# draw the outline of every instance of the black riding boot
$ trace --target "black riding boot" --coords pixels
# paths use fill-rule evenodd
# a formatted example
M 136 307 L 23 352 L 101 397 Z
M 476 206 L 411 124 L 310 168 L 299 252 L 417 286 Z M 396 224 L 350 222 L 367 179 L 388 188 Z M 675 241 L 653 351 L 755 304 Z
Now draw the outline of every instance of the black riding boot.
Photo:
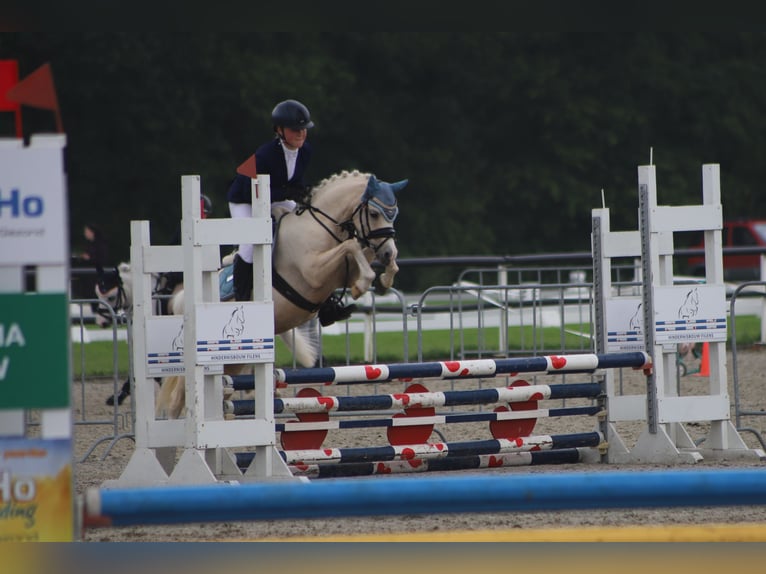
M 343 305 L 341 298 L 336 295 L 331 295 L 321 306 L 318 312 L 318 317 L 322 326 L 325 327 L 332 324 L 337 321 L 348 319 L 357 308 L 357 304 L 352 304 L 347 306 Z
M 253 264 L 245 262 L 237 253 L 234 258 L 233 276 L 234 292 L 236 301 L 249 301 L 251 298 L 251 294 L 253 286 Z

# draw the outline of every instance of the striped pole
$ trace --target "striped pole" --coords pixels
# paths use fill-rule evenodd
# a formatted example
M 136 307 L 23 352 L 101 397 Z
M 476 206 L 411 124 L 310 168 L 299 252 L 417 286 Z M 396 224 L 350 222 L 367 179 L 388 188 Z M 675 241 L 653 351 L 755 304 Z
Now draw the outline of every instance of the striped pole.
M 603 407 L 595 406 L 569 407 L 515 411 L 464 413 L 446 414 L 394 419 L 389 418 L 381 419 L 365 419 L 345 420 L 277 423 L 275 427 L 277 432 L 288 431 L 325 429 L 332 430 L 347 428 L 362 428 L 419 425 L 428 424 L 444 424 L 464 422 L 480 422 L 566 416 L 595 415 L 602 411 Z M 239 416 L 253 415 L 253 406 L 252 401 L 244 400 L 227 401 L 225 412 Z
M 579 447 L 546 451 L 513 452 L 490 455 L 475 455 L 459 456 L 440 459 L 431 459 L 417 458 L 409 460 L 401 460 L 352 463 L 291 465 L 290 468 L 293 476 L 315 479 L 332 478 L 347 478 L 365 476 L 472 470 L 508 467 L 579 463 L 584 459 Z
M 287 464 L 324 463 L 352 463 L 380 461 L 445 458 L 461 456 L 551 450 L 580 447 L 596 447 L 602 442 L 603 436 L 598 432 L 557 435 L 542 435 L 512 439 L 494 439 L 467 441 L 449 443 L 439 442 L 422 444 L 369 447 L 335 448 L 283 451 L 279 452 Z M 252 463 L 255 452 L 236 453 L 237 466 L 246 468 Z
M 381 395 L 359 396 L 321 396 L 282 398 L 274 398 L 274 413 L 278 414 L 283 412 L 304 413 L 360 411 L 436 407 L 449 407 L 463 405 L 481 405 L 572 398 L 597 398 L 602 392 L 601 383 L 578 383 L 580 384 L 511 386 L 491 389 L 413 393 L 407 392 Z M 233 400 L 224 402 L 225 411 L 238 415 L 253 414 L 254 400 Z
M 430 392 L 422 384 L 412 384 L 402 393 L 366 396 L 323 396 L 316 389 L 304 388 L 294 398 L 274 398 L 274 413 L 295 412 L 299 420 L 275 425 L 275 430 L 281 433 L 280 440 L 285 450 L 320 449 L 329 430 L 359 428 L 386 427 L 389 443 L 399 445 L 425 443 L 431 435 L 435 425 L 465 422 L 489 422 L 491 435 L 495 438 L 511 439 L 530 435 L 539 417 L 594 415 L 602 412 L 602 406 L 544 409 L 538 409 L 538 400 L 574 398 L 597 398 L 604 392 L 601 383 L 577 383 L 562 385 L 530 385 L 525 381 L 519 380 L 506 387 L 461 391 Z M 403 408 L 405 413 L 394 414 L 392 418 L 374 419 L 330 420 L 329 412 L 359 412 Z M 224 414 L 228 417 L 254 415 L 255 404 L 253 399 L 224 401 Z M 437 414 L 435 408 L 482 404 L 502 404 L 494 412 Z
M 359 384 L 397 380 L 425 379 L 434 378 L 439 379 L 488 378 L 503 374 L 514 375 L 521 373 L 549 374 L 564 373 L 590 373 L 598 369 L 622 368 L 647 369 L 651 367 L 651 358 L 645 352 L 625 352 L 627 353 L 597 354 L 556 355 L 525 358 L 460 360 L 439 362 L 362 365 L 301 369 L 275 369 L 275 382 L 280 385 L 301 384 Z M 230 384 L 236 390 L 253 390 L 253 375 L 230 376 Z
M 695 470 L 570 472 L 561 474 L 501 474 L 411 479 L 405 477 L 382 480 L 339 480 L 304 483 L 295 481 L 197 486 L 172 486 L 124 489 L 88 489 L 83 500 L 85 526 L 114 526 L 255 520 L 302 519 L 337 517 L 421 514 L 538 511 L 583 509 L 766 505 L 766 470 L 755 469 Z

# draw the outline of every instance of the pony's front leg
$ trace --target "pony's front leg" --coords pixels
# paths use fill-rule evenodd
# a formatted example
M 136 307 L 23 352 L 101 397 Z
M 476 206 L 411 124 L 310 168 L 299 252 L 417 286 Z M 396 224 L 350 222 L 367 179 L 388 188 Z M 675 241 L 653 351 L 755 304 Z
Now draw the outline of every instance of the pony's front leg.
M 369 290 L 375 278 L 375 273 L 363 251 L 357 241 L 353 240 L 353 246 L 350 250 L 350 254 L 354 257 L 358 271 L 358 276 L 355 282 L 350 286 L 352 298 L 356 300 Z
M 301 274 L 309 287 L 314 290 L 320 290 L 333 280 L 338 281 L 337 285 L 350 287 L 352 297 L 356 299 L 369 290 L 375 277 L 375 273 L 356 239 L 349 239 L 337 245 L 328 251 L 315 253 L 310 260 L 310 266 Z
M 395 275 L 396 275 L 399 269 L 397 264 L 395 260 L 392 260 L 385 268 L 379 279 L 381 286 L 386 290 L 391 288 L 393 284 Z

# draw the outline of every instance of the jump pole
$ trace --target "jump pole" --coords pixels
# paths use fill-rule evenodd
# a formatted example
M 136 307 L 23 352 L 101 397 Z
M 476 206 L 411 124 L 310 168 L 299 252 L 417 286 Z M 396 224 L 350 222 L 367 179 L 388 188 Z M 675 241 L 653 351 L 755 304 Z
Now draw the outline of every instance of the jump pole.
M 687 471 L 574 472 L 559 474 L 492 475 L 410 479 L 390 478 L 383 480 L 333 480 L 303 484 L 291 482 L 252 483 L 235 485 L 180 486 L 107 490 L 91 488 L 84 495 L 84 523 L 86 527 L 233 521 L 301 519 L 360 516 L 537 511 L 627 508 L 766 505 L 766 471 L 747 469 Z
M 342 366 L 311 369 L 275 369 L 275 382 L 283 384 L 346 384 L 414 379 L 462 379 L 524 373 L 548 374 L 567 373 L 590 373 L 596 370 L 624 367 L 643 369 L 651 367 L 651 360 L 648 354 L 641 351 L 609 354 L 594 354 L 590 353 L 501 359 L 486 359 L 443 361 L 420 363 L 404 363 Z

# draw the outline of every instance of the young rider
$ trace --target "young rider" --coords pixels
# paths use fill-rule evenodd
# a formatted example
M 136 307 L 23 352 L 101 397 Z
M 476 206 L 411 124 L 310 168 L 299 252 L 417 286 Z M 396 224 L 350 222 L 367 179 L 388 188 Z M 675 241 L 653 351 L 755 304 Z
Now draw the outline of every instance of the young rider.
M 282 207 L 292 211 L 296 205 L 295 201 L 306 194 L 305 174 L 311 159 L 312 147 L 307 141 L 308 130 L 314 126 L 308 107 L 296 100 L 288 99 L 277 104 L 272 111 L 271 117 L 275 137 L 258 148 L 254 154 L 257 174 L 269 174 L 272 207 Z M 240 244 L 234 259 L 233 278 L 235 300 L 249 300 L 251 296 L 253 275 L 252 265 L 253 255 L 253 246 L 249 244 Z M 231 217 L 252 217 L 251 177 L 238 173 L 231 184 L 227 194 Z M 355 306 L 344 307 L 335 297 L 330 297 L 319 310 L 320 322 L 325 326 L 349 317 Z

